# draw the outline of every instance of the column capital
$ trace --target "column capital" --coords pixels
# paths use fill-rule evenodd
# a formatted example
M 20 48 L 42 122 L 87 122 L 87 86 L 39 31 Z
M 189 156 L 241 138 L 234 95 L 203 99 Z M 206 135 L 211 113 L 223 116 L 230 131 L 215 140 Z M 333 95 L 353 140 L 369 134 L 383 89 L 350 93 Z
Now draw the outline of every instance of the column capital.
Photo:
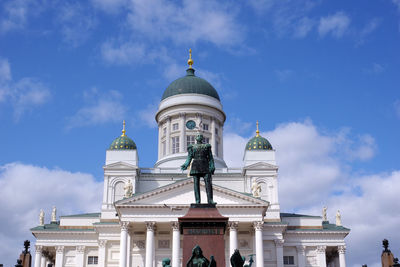
M 129 222 L 123 221 L 120 222 L 121 230 L 128 230 L 129 224 Z
M 297 252 L 303 255 L 304 255 L 306 250 L 306 246 L 302 245 L 298 245 L 297 247 L 296 245 Z
M 181 112 L 180 114 L 179 112 L 179 117 L 181 118 L 185 118 L 186 114 L 185 112 Z
M 345 245 L 342 245 L 338 246 L 338 253 L 341 254 L 345 254 L 346 250 L 346 246 Z
M 178 221 L 174 221 L 172 222 L 171 223 L 171 224 L 173 231 L 179 231 L 179 222 Z
M 98 240 L 98 245 L 100 248 L 104 248 L 106 246 L 107 242 L 107 240 Z
M 76 246 L 76 252 L 79 253 L 84 253 L 85 251 L 85 246 Z
M 238 223 L 240 222 L 234 221 L 230 221 L 229 220 L 228 225 L 230 231 L 234 230 L 232 231 L 237 231 L 238 227 Z
M 56 254 L 62 254 L 64 251 L 64 246 L 56 246 Z
M 276 247 L 283 247 L 284 241 L 283 239 L 274 239 L 274 240 Z
M 152 231 L 153 233 L 156 229 L 156 222 L 152 221 L 147 221 L 145 222 L 147 231 Z
M 320 245 L 321 246 L 317 246 L 317 253 L 325 253 L 326 249 L 326 246 Z
M 37 253 L 41 253 L 43 249 L 43 246 L 39 245 L 35 245 L 35 249 Z
M 258 230 L 262 230 L 264 225 L 264 222 L 262 221 L 254 221 L 253 224 L 253 226 L 256 231 Z

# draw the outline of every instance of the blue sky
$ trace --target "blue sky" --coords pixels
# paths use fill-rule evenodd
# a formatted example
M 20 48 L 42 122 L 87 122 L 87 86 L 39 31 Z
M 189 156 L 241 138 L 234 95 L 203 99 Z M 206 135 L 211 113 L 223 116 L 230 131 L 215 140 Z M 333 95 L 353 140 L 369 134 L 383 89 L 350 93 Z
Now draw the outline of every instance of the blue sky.
M 154 114 L 163 92 L 169 83 L 185 74 L 188 49 L 192 48 L 196 74 L 210 81 L 219 92 L 227 118 L 225 126 L 225 149 L 238 157 L 226 159 L 229 164 L 239 164 L 245 142 L 254 134 L 255 121 L 259 119 L 262 132 L 276 149 L 282 177 L 280 198 L 286 211 L 303 211 L 320 213 L 323 203 L 339 204 L 367 194 L 369 184 L 389 182 L 389 187 L 400 186 L 398 182 L 400 135 L 400 0 L 352 1 L 265 0 L 261 1 L 143 1 L 114 0 L 70 1 L 16 0 L 0 2 L 0 116 L 1 128 L 0 181 L 12 183 L 10 169 L 31 167 L 35 170 L 66 173 L 91 177 L 94 183 L 101 181 L 106 148 L 120 133 L 123 119 L 127 120 L 127 134 L 137 143 L 141 167 L 150 167 L 156 162 L 157 136 Z M 305 202 L 296 203 L 283 197 L 289 196 L 290 179 L 299 173 L 294 166 L 303 166 L 305 157 L 311 167 L 303 173 L 315 173 L 319 180 L 328 181 L 315 188 L 313 192 L 324 192 Z M 380 239 L 394 237 L 395 220 L 386 232 L 380 232 L 364 250 L 379 249 Z M 349 260 L 351 264 L 379 262 L 379 253 L 362 263 L 356 260 L 367 256 L 355 253 Z M 86 210 L 89 206 L 64 208 L 64 211 Z M 380 212 L 384 204 L 378 195 L 376 211 Z M 387 215 L 400 212 L 400 206 L 393 206 Z M 361 245 L 355 235 L 349 246 Z M 30 208 L 36 212 L 40 208 L 38 203 Z

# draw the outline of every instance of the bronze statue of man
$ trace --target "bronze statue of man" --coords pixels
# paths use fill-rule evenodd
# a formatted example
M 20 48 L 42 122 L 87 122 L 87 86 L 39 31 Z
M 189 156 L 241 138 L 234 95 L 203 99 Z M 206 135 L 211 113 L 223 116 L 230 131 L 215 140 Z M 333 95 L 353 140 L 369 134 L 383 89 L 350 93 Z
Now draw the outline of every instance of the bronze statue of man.
M 201 203 L 200 190 L 200 177 L 204 178 L 205 185 L 207 196 L 207 200 L 209 204 L 216 204 L 213 200 L 212 179 L 212 175 L 215 171 L 215 166 L 210 144 L 203 144 L 203 135 L 200 134 L 196 136 L 196 144 L 188 146 L 188 156 L 186 161 L 181 167 L 182 170 L 186 170 L 191 163 L 190 174 L 194 180 L 194 191 L 196 203 Z

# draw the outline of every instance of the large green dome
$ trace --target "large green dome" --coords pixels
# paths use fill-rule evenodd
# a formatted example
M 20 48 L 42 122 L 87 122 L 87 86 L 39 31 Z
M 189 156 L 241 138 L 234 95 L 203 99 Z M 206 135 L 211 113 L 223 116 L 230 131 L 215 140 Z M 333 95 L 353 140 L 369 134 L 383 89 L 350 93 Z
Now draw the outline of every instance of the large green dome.
M 130 150 L 135 149 L 137 148 L 135 143 L 132 139 L 127 136 L 126 135 L 125 125 L 125 121 L 123 121 L 123 127 L 122 134 L 121 136 L 116 138 L 111 144 L 109 148 L 109 150 Z
M 162 99 L 163 100 L 171 96 L 182 94 L 198 94 L 207 95 L 215 98 L 220 100 L 219 96 L 216 90 L 210 83 L 205 80 L 194 75 L 195 70 L 192 67 L 186 70 L 187 75 L 174 81 L 170 84 L 164 92 Z

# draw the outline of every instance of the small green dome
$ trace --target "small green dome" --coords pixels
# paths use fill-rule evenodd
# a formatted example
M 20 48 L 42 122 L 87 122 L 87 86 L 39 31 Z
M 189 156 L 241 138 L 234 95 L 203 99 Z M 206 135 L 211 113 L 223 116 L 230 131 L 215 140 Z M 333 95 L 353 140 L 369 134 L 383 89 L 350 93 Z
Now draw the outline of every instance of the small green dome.
M 136 145 L 132 139 L 125 135 L 123 135 L 121 136 L 116 138 L 111 144 L 109 148 L 109 150 L 127 150 L 136 149 Z
M 174 81 L 170 84 L 164 92 L 162 99 L 163 100 L 169 97 L 174 95 L 185 94 L 201 94 L 210 96 L 220 100 L 219 96 L 216 90 L 210 83 L 205 80 L 194 75 L 195 70 L 192 67 L 186 70 L 187 75 Z
M 122 134 L 121 136 L 116 138 L 111 144 L 109 148 L 109 150 L 130 150 L 135 149 L 137 148 L 135 143 L 132 139 L 127 136 L 126 137 L 125 123 L 125 119 L 123 122 L 123 127 Z
M 273 149 L 271 144 L 270 143 L 267 139 L 261 136 L 256 136 L 252 138 L 251 138 L 246 145 L 246 150 L 271 150 Z
M 256 136 L 250 139 L 246 145 L 246 146 L 245 150 L 273 150 L 272 146 L 269 141 L 265 138 L 259 135 L 259 124 L 257 120 L 256 126 L 257 124 Z

